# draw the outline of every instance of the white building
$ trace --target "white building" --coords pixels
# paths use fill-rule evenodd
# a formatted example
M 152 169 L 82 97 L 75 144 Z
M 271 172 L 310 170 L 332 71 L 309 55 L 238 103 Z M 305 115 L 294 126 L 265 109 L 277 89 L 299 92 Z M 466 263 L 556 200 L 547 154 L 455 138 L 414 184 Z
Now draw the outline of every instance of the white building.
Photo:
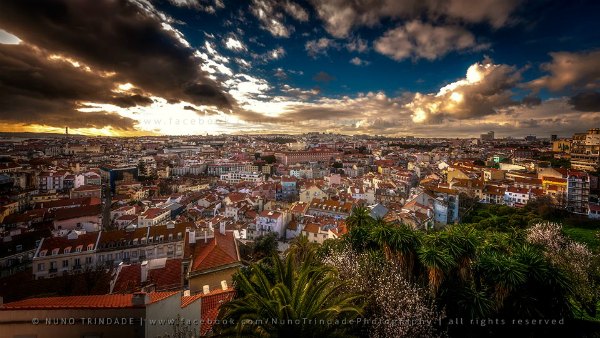
M 230 184 L 235 184 L 243 181 L 246 182 L 252 182 L 256 183 L 264 181 L 264 177 L 262 173 L 252 172 L 228 172 L 230 173 L 220 175 L 220 179 Z

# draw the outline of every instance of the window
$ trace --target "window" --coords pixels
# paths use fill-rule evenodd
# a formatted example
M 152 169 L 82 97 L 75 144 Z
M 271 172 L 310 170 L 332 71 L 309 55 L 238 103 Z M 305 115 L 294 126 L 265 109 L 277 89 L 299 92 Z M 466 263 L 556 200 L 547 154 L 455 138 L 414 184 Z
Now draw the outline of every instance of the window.
M 133 258 L 137 258 L 138 254 L 138 252 L 139 251 L 135 250 L 131 252 L 131 257 Z
M 16 245 L 16 251 L 18 252 L 22 251 L 22 245 L 18 244 L 20 245 Z
M 87 249 L 87 251 L 92 251 L 94 246 L 93 244 L 88 244 Z
M 59 249 L 60 248 L 54 248 L 52 251 L 52 255 L 58 255 Z
M 39 254 L 40 257 L 42 257 L 46 256 L 47 250 L 41 250 Z
M 45 271 L 45 263 L 38 263 L 38 271 Z
M 69 261 L 67 260 L 63 260 L 62 262 L 62 266 L 63 268 L 67 268 L 69 265 Z
M 50 269 L 56 269 L 56 263 L 57 262 L 54 261 L 50 262 Z
M 66 247 L 64 250 L 64 254 L 69 254 L 71 250 L 71 247 Z
M 75 251 L 77 252 L 81 252 L 82 250 L 82 245 L 78 245 L 80 246 L 77 246 Z
M 81 266 L 81 262 L 80 258 L 75 258 L 74 261 L 74 265 L 77 266 Z
M 86 264 L 92 264 L 92 257 L 86 257 Z

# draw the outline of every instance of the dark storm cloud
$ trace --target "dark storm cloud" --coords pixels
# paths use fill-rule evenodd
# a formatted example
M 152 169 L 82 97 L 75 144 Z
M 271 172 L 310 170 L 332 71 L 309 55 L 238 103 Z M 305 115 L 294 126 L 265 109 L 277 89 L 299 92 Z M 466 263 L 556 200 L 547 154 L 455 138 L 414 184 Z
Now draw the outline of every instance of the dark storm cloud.
M 152 104 L 153 100 L 149 97 L 140 94 L 136 94 L 130 95 L 124 94 L 126 95 L 115 96 L 110 102 L 120 107 L 125 108 L 137 106 L 146 106 Z
M 126 105 L 129 100 L 140 101 L 144 100 L 142 96 L 129 97 L 111 92 L 112 83 L 111 79 L 72 65 L 68 61 L 56 59 L 52 60 L 46 52 L 26 44 L 12 45 L 0 45 L 0 121 L 16 123 L 41 124 L 59 127 L 69 126 L 74 128 L 83 127 L 99 127 L 112 126 L 119 129 L 128 130 L 133 129 L 134 121 L 115 114 L 108 114 L 99 112 L 87 113 L 81 112 L 75 109 L 82 102 L 119 102 Z
M 536 96 L 525 96 L 521 101 L 522 104 L 526 106 L 536 106 L 541 104 L 542 102 L 541 98 Z
M 231 98 L 221 90 L 218 84 L 211 80 L 200 70 L 201 60 L 194 55 L 194 50 L 180 37 L 178 32 L 166 25 L 166 18 L 146 5 L 122 0 L 110 1 L 78 1 L 56 0 L 44 1 L 16 0 L 0 2 L 0 27 L 17 36 L 25 42 L 84 63 L 93 69 L 115 73 L 113 81 L 129 82 L 149 93 L 160 96 L 172 101 L 186 100 L 198 104 L 231 107 Z
M 586 112 L 600 112 L 600 92 L 584 92 L 577 94 L 570 98 L 569 102 L 573 107 L 575 109 L 579 111 Z

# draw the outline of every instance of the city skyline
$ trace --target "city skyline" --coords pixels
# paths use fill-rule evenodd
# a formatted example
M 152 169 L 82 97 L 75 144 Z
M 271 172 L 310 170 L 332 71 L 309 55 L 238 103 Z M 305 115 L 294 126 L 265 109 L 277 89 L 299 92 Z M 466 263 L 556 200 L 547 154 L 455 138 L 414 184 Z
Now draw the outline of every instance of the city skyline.
M 598 25 L 593 19 L 600 5 L 592 1 L 563 2 L 541 1 L 481 1 L 473 5 L 461 0 L 420 2 L 372 1 L 266 1 L 230 2 L 217 0 L 121 1 L 74 2 L 57 0 L 40 3 L 9 1 L 0 3 L 0 132 L 63 132 L 66 125 L 73 134 L 114 136 L 297 133 L 314 131 L 347 134 L 430 137 L 476 137 L 492 129 L 498 137 L 521 137 L 532 134 L 568 136 L 600 125 L 600 57 Z

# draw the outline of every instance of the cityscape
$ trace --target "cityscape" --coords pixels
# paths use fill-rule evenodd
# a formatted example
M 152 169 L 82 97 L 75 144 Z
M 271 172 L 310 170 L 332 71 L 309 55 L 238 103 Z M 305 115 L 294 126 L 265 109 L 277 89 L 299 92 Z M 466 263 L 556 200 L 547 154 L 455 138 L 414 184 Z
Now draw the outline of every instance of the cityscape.
M 451 1 L 176 0 L 0 1 L 0 337 L 507 337 L 600 337 L 600 50 L 597 17 L 600 5 L 593 1 Z

